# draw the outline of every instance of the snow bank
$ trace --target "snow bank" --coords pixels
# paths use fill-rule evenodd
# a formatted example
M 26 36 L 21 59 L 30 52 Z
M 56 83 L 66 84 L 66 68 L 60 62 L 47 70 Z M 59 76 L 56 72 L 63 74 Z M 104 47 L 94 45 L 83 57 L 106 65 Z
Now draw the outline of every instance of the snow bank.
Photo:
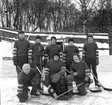
M 2 50 L 0 52 L 0 58 L 4 56 L 12 57 L 13 44 L 13 43 L 5 41 L 1 41 L 3 42 L 0 42 L 0 47 Z

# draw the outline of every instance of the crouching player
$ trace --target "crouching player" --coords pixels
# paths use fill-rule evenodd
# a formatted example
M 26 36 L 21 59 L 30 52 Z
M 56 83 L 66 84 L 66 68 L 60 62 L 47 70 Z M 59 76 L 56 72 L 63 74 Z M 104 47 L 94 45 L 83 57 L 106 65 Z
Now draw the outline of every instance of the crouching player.
M 48 87 L 49 88 L 48 91 L 50 95 L 56 99 L 61 100 L 66 100 L 68 99 L 67 94 L 65 94 L 60 97 L 58 97 L 58 96 L 66 91 L 67 91 L 67 82 L 65 76 L 65 74 L 66 68 L 64 63 L 61 59 L 60 61 L 60 57 L 59 53 L 55 53 L 57 54 L 54 54 L 53 58 L 47 63 L 45 70 L 45 83 Z
M 30 65 L 28 64 L 24 64 L 22 67 L 23 71 L 20 72 L 18 76 L 18 92 L 17 97 L 18 97 L 20 102 L 26 102 L 28 98 L 28 86 L 32 86 L 31 95 L 33 95 L 38 96 L 37 92 L 36 94 L 37 90 L 36 85 L 36 79 L 37 81 L 36 76 L 36 70 L 35 69 L 31 69 Z
M 87 90 L 86 90 L 89 85 L 91 82 L 90 76 L 90 72 L 86 63 L 84 62 L 86 61 L 80 60 L 79 54 L 78 56 L 77 54 L 73 56 L 73 61 L 74 59 L 73 63 L 72 63 L 70 68 L 71 74 L 67 76 L 67 80 L 70 81 L 75 81 L 77 86 L 79 86 L 77 88 L 79 92 L 79 95 L 83 96 L 87 94 Z

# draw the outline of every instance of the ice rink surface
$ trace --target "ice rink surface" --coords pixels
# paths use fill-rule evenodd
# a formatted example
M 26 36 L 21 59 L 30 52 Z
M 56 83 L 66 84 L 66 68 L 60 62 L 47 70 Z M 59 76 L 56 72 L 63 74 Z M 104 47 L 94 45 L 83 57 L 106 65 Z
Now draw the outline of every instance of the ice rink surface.
M 107 91 L 103 90 L 102 92 L 98 93 L 91 93 L 89 90 L 88 93 L 86 96 L 82 96 L 74 95 L 70 100 L 66 101 L 60 101 L 52 99 L 51 97 L 43 96 L 42 95 L 38 97 L 30 97 L 29 95 L 29 100 L 25 103 L 19 103 L 17 96 L 16 98 L 17 90 L 17 82 L 15 66 L 13 64 L 12 60 L 5 60 L 7 61 L 2 60 L 2 57 L 5 56 L 12 56 L 12 49 L 13 43 L 4 42 L 0 42 L 0 48 L 2 49 L 0 53 L 0 84 L 1 92 L 0 90 L 1 96 L 0 94 L 1 100 L 1 105 L 112 105 L 112 92 Z M 100 59 L 100 63 L 98 67 L 98 72 L 99 80 L 105 87 L 109 87 L 112 88 L 112 56 L 109 56 L 104 53 L 106 52 L 101 52 L 104 54 L 101 54 Z M 91 88 L 95 86 L 92 83 Z

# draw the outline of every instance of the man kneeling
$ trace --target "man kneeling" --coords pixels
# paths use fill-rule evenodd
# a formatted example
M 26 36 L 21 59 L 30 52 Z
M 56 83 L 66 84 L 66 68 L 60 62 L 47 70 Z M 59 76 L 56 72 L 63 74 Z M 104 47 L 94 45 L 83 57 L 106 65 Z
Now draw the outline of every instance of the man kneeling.
M 67 91 L 68 90 L 67 86 L 67 82 L 65 76 L 65 74 L 66 68 L 64 63 L 61 59 L 60 61 L 60 57 L 58 53 L 56 53 L 55 55 L 54 53 L 53 59 L 50 60 L 47 64 L 45 70 L 45 83 L 48 87 L 49 88 L 48 91 L 51 96 L 58 100 L 66 100 L 68 99 L 68 95 L 66 94 L 65 94 L 61 96 L 61 94 Z
M 26 102 L 28 98 L 28 86 L 32 86 L 31 95 L 39 96 L 38 95 L 36 92 L 37 92 L 37 84 L 38 86 L 36 76 L 36 70 L 31 68 L 29 64 L 24 64 L 22 68 L 24 70 L 20 72 L 18 76 L 18 92 L 17 97 L 18 97 L 20 102 Z
M 90 70 L 88 68 L 87 64 L 84 62 L 86 61 L 80 60 L 79 54 L 78 56 L 77 54 L 73 56 L 73 61 L 74 59 L 73 63 L 72 63 L 70 68 L 71 74 L 67 76 L 67 80 L 70 81 L 75 81 L 79 92 L 79 95 L 83 96 L 87 94 L 87 89 L 86 91 L 87 88 L 85 87 L 88 87 L 92 81 L 90 78 Z

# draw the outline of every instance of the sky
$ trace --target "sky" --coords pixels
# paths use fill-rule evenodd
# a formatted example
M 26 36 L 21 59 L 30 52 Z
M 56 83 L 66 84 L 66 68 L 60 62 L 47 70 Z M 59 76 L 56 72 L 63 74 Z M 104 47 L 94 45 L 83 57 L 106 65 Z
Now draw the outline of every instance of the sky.
M 81 8 L 80 4 L 80 0 L 71 0 L 71 2 L 76 4 L 76 8 L 80 10 Z M 95 7 L 99 6 L 98 5 L 99 0 L 96 0 L 94 4 Z M 88 0 L 86 1 L 90 1 L 89 6 L 90 7 L 91 7 L 91 3 L 92 4 L 94 0 Z

